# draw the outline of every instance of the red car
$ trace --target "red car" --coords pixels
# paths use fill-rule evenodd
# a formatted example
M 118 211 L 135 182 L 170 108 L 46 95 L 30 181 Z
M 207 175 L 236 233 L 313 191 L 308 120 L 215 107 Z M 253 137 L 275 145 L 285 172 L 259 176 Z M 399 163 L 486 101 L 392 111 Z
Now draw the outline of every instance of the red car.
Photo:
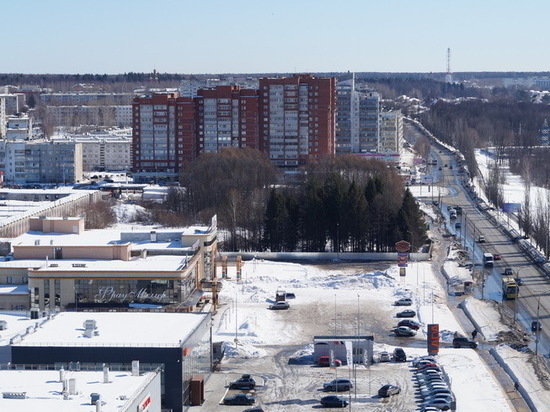
M 328 356 L 321 356 L 318 361 L 318 365 L 321 367 L 327 367 L 331 366 L 330 363 L 330 357 Z M 342 364 L 341 360 L 337 359 L 334 359 L 333 362 L 333 366 L 336 367 L 341 366 Z
M 496 262 L 496 260 L 501 260 L 501 255 L 499 254 L 493 254 L 493 258 Z

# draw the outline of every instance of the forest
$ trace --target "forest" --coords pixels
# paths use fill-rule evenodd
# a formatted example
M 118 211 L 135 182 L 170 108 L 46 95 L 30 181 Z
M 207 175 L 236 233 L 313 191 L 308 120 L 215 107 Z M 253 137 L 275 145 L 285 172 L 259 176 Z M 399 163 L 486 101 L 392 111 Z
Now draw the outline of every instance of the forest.
M 165 205 L 169 212 L 196 221 L 207 221 L 212 214 L 217 214 L 219 223 L 227 232 L 227 237 L 221 242 L 223 250 L 238 251 L 291 251 L 314 252 L 332 251 L 345 252 L 381 252 L 394 251 L 395 242 L 405 239 L 418 248 L 427 240 L 425 223 L 416 201 L 393 168 L 388 168 L 385 162 L 349 156 L 322 159 L 309 165 L 302 183 L 282 184 L 277 171 L 265 156 L 256 150 L 227 148 L 218 153 L 210 153 L 199 157 L 182 177 L 181 188 L 171 189 Z

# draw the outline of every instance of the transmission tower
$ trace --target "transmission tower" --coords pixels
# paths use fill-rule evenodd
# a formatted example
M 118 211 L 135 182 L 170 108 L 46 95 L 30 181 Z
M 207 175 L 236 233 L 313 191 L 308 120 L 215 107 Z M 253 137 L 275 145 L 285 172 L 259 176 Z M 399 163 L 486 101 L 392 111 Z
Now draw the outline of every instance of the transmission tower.
M 449 47 L 447 50 L 447 70 L 445 79 L 446 83 L 451 83 L 453 82 L 451 68 L 451 50 Z

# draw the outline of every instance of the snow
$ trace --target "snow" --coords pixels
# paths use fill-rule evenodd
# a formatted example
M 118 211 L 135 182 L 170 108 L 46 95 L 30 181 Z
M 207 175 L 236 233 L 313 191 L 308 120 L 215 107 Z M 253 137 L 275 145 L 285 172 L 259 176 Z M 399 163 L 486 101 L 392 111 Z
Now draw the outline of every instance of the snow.
M 241 282 L 230 273 L 230 279 L 224 280 L 220 299 L 222 316 L 215 318 L 213 341 L 224 341 L 227 357 L 244 359 L 269 357 L 267 348 L 273 345 L 303 345 L 293 356 L 306 363 L 311 361 L 313 335 L 325 329 L 336 334 L 345 333 L 345 323 L 351 321 L 342 313 L 345 307 L 359 314 L 361 334 L 369 334 L 371 326 L 363 315 L 377 313 L 373 318 L 383 318 L 383 312 L 390 314 L 407 307 L 392 307 L 392 302 L 401 297 L 412 297 L 414 304 L 412 308 L 418 312 L 418 319 L 425 324 L 434 322 L 440 324 L 441 336 L 441 346 L 439 360 L 452 381 L 452 389 L 458 400 L 458 411 L 487 410 L 512 411 L 502 389 L 476 350 L 454 349 L 449 345 L 455 333 L 466 334 L 447 303 L 446 292 L 433 271 L 431 262 L 414 262 L 409 264 L 406 277 L 402 279 L 395 264 L 384 270 L 359 269 L 360 264 L 348 268 L 342 265 L 313 266 L 295 263 L 255 260 L 244 263 Z M 265 310 L 268 304 L 274 301 L 275 292 L 279 289 L 296 293 L 296 299 L 287 300 L 291 306 L 289 312 L 320 305 L 325 306 L 325 318 L 303 319 L 302 330 L 288 319 L 281 321 L 282 312 Z M 491 308 L 476 305 L 475 299 L 469 299 L 468 308 L 479 320 L 484 334 L 492 337 L 505 328 L 494 313 L 490 316 Z M 408 356 L 425 354 L 426 326 L 410 341 L 413 347 L 406 347 Z M 375 333 L 375 353 L 384 350 L 393 351 L 394 346 L 377 342 Z
M 109 312 L 96 312 L 92 313 L 80 312 L 62 312 L 43 323 L 31 333 L 24 336 L 18 346 L 114 346 L 138 347 L 143 346 L 170 347 L 179 347 L 184 340 L 197 328 L 207 315 L 203 313 L 157 313 L 135 312 L 131 313 Z M 84 336 L 84 322 L 90 319 L 96 320 L 97 334 L 90 338 Z

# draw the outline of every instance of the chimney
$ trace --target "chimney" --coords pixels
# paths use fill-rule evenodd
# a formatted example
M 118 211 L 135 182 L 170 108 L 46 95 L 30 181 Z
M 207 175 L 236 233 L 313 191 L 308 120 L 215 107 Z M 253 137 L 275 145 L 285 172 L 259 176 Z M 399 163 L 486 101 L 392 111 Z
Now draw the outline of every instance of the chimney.
M 68 391 L 69 395 L 75 395 L 77 394 L 76 387 L 76 380 L 75 378 L 71 378 L 70 380 L 69 378 L 69 384 Z
M 65 379 L 65 372 L 64 368 L 61 368 L 59 371 L 59 382 L 63 382 Z

